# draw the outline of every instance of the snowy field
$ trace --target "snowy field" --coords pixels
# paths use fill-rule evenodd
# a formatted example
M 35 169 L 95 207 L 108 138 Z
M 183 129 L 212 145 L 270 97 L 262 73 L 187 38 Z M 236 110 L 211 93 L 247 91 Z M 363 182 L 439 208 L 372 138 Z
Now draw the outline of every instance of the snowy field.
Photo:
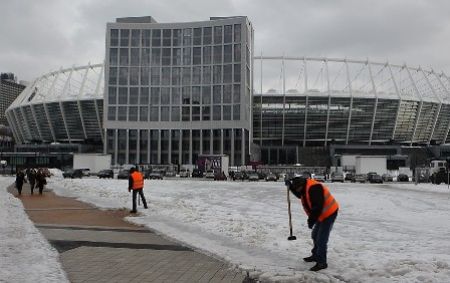
M 145 225 L 163 234 L 204 252 L 226 260 L 238 267 L 248 270 L 250 274 L 264 281 L 301 282 L 450 282 L 450 192 L 446 186 L 403 184 L 327 184 L 342 207 L 330 237 L 328 258 L 329 268 L 316 273 L 307 270 L 314 264 L 302 262 L 301 258 L 309 255 L 312 244 L 304 213 L 298 200 L 291 195 L 294 233 L 298 241 L 288 241 L 288 218 L 285 185 L 281 183 L 222 182 L 175 179 L 158 181 L 146 181 L 144 190 L 149 203 L 149 210 L 138 207 L 139 216 L 127 218 L 133 222 Z M 48 186 L 58 194 L 77 198 L 103 208 L 131 208 L 131 195 L 127 190 L 128 180 L 110 180 L 88 179 L 66 180 L 55 177 L 50 179 Z
M 0 177 L 0 282 L 68 282 L 66 275 L 60 264 L 57 251 L 53 249 L 29 219 L 25 212 L 21 201 L 16 198 L 7 192 L 6 188 L 16 180 L 10 177 Z

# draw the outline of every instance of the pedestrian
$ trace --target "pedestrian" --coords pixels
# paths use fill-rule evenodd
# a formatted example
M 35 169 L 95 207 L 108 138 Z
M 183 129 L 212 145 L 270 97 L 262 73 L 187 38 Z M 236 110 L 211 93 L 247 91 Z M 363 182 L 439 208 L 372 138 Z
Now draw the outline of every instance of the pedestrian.
M 311 235 L 313 242 L 313 248 L 311 251 L 312 255 L 302 259 L 306 262 L 317 262 L 310 270 L 313 271 L 318 271 L 327 268 L 327 245 L 330 233 L 338 213 L 339 207 L 338 203 L 331 194 L 329 189 L 324 184 L 304 176 L 294 177 L 291 183 L 288 180 L 289 189 L 296 197 L 300 199 L 304 210 L 308 217 L 307 223 L 309 229 L 313 229 Z
M 129 183 L 129 187 L 128 188 L 129 192 L 133 191 L 132 195 L 132 199 L 133 207 L 130 213 L 135 213 L 137 212 L 136 205 L 136 197 L 138 193 L 142 200 L 145 209 L 146 209 L 148 208 L 147 203 L 145 197 L 143 193 L 144 181 L 144 177 L 142 173 L 138 171 L 135 167 L 134 167 L 130 169 Z
M 28 181 L 30 185 L 31 195 L 33 195 L 33 191 L 35 186 L 36 178 L 36 172 L 33 168 L 29 168 L 31 169 L 27 170 L 27 175 Z
M 47 184 L 45 175 L 42 169 L 38 169 L 35 179 L 36 179 L 36 186 L 37 186 L 39 190 L 39 194 L 42 195 L 44 187 Z
M 21 195 L 23 185 L 25 178 L 25 173 L 24 175 L 23 171 L 18 168 L 17 167 L 16 174 L 16 178 L 15 185 L 18 191 L 18 195 Z

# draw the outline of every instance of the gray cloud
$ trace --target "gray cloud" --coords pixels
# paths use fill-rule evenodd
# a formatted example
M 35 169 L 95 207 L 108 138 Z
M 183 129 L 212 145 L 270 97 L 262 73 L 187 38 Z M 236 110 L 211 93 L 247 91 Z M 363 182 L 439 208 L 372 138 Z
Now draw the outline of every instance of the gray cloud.
M 21 79 L 29 80 L 62 66 L 81 65 L 103 61 L 104 53 L 104 37 L 106 22 L 113 22 L 116 17 L 152 15 L 158 22 L 177 22 L 206 20 L 211 16 L 244 15 L 249 17 L 255 27 L 255 53 L 266 55 L 317 56 L 344 57 L 362 59 L 368 57 L 372 59 L 397 63 L 405 62 L 414 66 L 421 65 L 450 73 L 450 18 L 448 14 L 450 2 L 442 0 L 435 1 L 415 0 L 382 0 L 378 1 L 360 0 L 325 1 L 291 0 L 280 1 L 258 0 L 241 1 L 237 0 L 219 1 L 202 0 L 146 1 L 131 0 L 127 1 L 112 0 L 98 1 L 85 0 L 69 1 L 48 0 L 34 1 L 17 0 L 15 1 L 3 1 L 0 11 L 0 71 L 12 71 Z M 275 85 L 279 75 L 278 65 L 265 70 L 267 76 L 272 76 Z

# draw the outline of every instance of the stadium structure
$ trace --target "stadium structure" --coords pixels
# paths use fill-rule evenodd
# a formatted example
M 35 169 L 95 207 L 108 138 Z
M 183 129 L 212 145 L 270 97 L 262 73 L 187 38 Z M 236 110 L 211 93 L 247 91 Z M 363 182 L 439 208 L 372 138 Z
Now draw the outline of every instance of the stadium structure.
M 246 59 L 251 53 L 251 27 L 245 17 L 213 18 L 209 21 L 177 24 L 158 24 L 151 18 L 125 18 L 109 24 L 107 34 L 107 66 L 100 64 L 62 69 L 39 77 L 27 87 L 5 112 L 19 148 L 30 148 L 33 144 L 84 145 L 97 145 L 90 149 L 113 154 L 113 163 L 180 164 L 195 164 L 197 156 L 203 154 L 229 154 L 233 166 L 253 161 L 265 164 L 330 163 L 329 156 L 338 153 L 374 153 L 378 148 L 385 154 L 397 155 L 408 154 L 408 150 L 417 149 L 427 155 L 440 155 L 431 149 L 449 143 L 450 117 L 450 80 L 444 73 L 385 62 L 331 58 L 275 56 L 256 56 Z M 237 27 L 244 27 L 240 35 L 236 40 Z M 251 85 L 253 91 L 247 100 L 248 89 Z M 307 161 L 311 155 L 316 156 L 315 160 Z M 242 50 L 247 41 L 250 46 Z

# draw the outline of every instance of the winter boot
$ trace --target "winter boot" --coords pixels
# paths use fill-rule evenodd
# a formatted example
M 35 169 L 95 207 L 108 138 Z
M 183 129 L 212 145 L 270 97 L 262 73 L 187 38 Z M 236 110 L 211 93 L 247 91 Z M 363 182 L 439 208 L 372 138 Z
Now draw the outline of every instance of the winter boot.
M 315 263 L 317 264 L 313 266 L 310 270 L 311 271 L 318 271 L 324 269 L 326 269 L 328 267 L 326 263 Z
M 311 256 L 303 258 L 304 261 L 307 262 L 316 262 L 317 261 L 313 255 L 311 255 Z

